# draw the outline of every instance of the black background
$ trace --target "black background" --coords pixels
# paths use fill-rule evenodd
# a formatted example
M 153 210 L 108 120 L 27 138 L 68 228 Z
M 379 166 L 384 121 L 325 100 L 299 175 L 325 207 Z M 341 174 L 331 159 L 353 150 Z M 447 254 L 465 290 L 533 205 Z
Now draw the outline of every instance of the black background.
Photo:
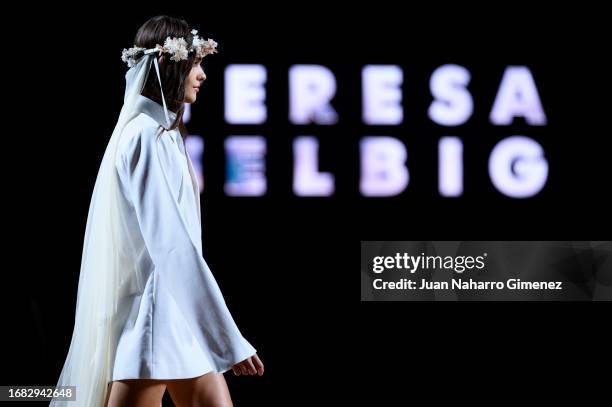
M 365 6 L 345 5 L 332 11 L 321 5 L 305 4 L 233 6 L 199 5 L 155 9 L 141 5 L 86 4 L 33 9 L 17 19 L 20 29 L 8 31 L 6 38 L 28 38 L 33 47 L 6 54 L 8 97 L 17 113 L 4 119 L 18 128 L 4 136 L 10 227 L 6 274 L 17 277 L 15 284 L 7 280 L 7 352 L 3 384 L 56 384 L 71 337 L 82 242 L 88 206 L 99 163 L 121 105 L 125 69 L 119 58 L 121 49 L 131 46 L 136 29 L 148 18 L 161 13 L 184 17 L 204 34 L 220 42 L 219 53 L 205 63 L 208 79 L 193 110 L 192 131 L 206 136 L 205 168 L 207 189 L 202 196 L 204 253 L 243 334 L 253 343 L 267 367 L 264 377 L 245 378 L 226 375 L 236 405 L 289 404 L 292 399 L 317 403 L 328 397 L 344 400 L 350 396 L 338 387 L 342 380 L 365 385 L 350 390 L 359 396 L 374 395 L 382 406 L 386 397 L 416 396 L 429 377 L 454 378 L 469 366 L 479 370 L 482 381 L 498 369 L 520 369 L 527 378 L 533 361 L 546 370 L 603 356 L 607 309 L 593 304 L 405 304 L 357 304 L 357 273 L 360 240 L 388 239 L 605 240 L 610 233 L 608 93 L 605 28 L 597 10 L 553 9 L 539 10 L 517 3 L 498 9 L 433 6 L 425 10 L 376 2 Z M 462 137 L 466 154 L 465 195 L 457 200 L 438 197 L 436 181 L 437 141 L 450 130 L 435 125 L 427 118 L 429 76 L 437 66 L 454 62 L 471 70 L 475 114 L 467 124 L 452 129 L 452 134 Z M 550 167 L 548 186 L 535 198 L 514 201 L 499 194 L 489 182 L 486 163 L 494 143 L 513 134 L 524 134 L 542 142 Z M 408 189 L 398 197 L 383 199 L 362 198 L 358 192 L 358 139 L 366 134 L 388 134 L 406 141 L 412 178 Z M 320 63 L 333 69 L 339 83 L 335 104 L 341 120 L 336 126 L 293 126 L 287 120 L 287 69 L 295 63 Z M 260 198 L 226 197 L 223 192 L 224 171 L 223 138 L 230 134 L 250 134 L 254 131 L 268 138 L 268 195 Z M 229 126 L 223 122 L 223 67 L 230 63 L 262 63 L 268 68 L 268 123 L 262 126 Z M 372 128 L 361 124 L 360 85 L 361 66 L 374 63 L 399 64 L 404 71 L 404 125 Z M 512 126 L 491 126 L 487 118 L 506 65 L 527 65 L 532 69 L 548 119 L 546 128 L 531 127 L 517 119 Z M 321 169 L 336 174 L 336 195 L 330 198 L 299 198 L 291 194 L 292 138 L 301 134 L 317 134 L 321 144 Z M 568 335 L 577 335 L 579 341 L 566 342 Z M 484 351 L 496 351 L 494 358 L 485 357 Z

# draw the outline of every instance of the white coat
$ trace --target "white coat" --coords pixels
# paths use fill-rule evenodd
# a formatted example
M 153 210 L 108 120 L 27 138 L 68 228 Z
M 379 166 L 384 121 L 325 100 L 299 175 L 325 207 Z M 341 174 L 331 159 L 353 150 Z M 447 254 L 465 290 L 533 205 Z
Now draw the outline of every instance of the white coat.
M 195 377 L 212 371 L 225 372 L 235 364 L 253 355 L 256 351 L 242 335 L 231 316 L 215 279 L 203 257 L 202 249 L 199 188 L 192 164 L 178 130 L 164 131 L 159 126 L 166 123 L 162 106 L 141 95 L 137 105 L 140 113 L 127 124 L 121 137 L 115 165 L 119 175 L 122 199 L 127 212 L 127 227 L 134 253 L 141 253 L 136 262 L 137 271 L 128 291 L 119 300 L 116 330 L 118 334 L 111 379 L 171 379 Z M 172 122 L 175 116 L 170 112 Z

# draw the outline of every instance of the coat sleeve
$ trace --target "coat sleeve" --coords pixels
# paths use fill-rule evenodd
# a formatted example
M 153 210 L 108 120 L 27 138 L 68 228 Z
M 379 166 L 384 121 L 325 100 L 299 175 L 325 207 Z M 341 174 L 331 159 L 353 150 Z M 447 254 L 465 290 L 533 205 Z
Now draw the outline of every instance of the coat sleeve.
M 241 334 L 227 307 L 216 280 L 189 233 L 185 218 L 180 209 L 173 175 L 180 164 L 169 148 L 173 146 L 172 141 L 161 139 L 171 135 L 164 133 L 160 135 L 155 127 L 142 129 L 129 140 L 122 157 L 130 195 L 145 244 L 154 265 L 156 277 L 167 288 L 181 310 L 190 310 L 184 314 L 190 326 L 198 330 L 196 336 L 201 345 L 209 352 L 212 364 L 218 372 L 225 372 L 235 364 L 255 354 L 256 350 Z

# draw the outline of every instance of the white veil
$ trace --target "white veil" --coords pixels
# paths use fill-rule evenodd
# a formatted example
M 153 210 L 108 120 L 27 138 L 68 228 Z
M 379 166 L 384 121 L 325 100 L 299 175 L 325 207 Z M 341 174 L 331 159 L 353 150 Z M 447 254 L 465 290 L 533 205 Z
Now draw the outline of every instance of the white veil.
M 57 386 L 76 386 L 76 402 L 53 399 L 51 406 L 79 406 L 94 407 L 103 406 L 112 374 L 118 330 L 117 323 L 114 319 L 117 309 L 118 299 L 132 277 L 135 265 L 126 260 L 134 257 L 127 242 L 120 196 L 120 186 L 115 164 L 117 147 L 124 128 L 132 118 L 138 115 L 137 102 L 146 80 L 153 60 L 159 77 L 157 59 L 151 51 L 146 53 L 126 74 L 126 86 L 123 106 L 103 157 L 96 180 L 89 208 L 84 240 L 79 280 L 74 328 L 69 350 Z

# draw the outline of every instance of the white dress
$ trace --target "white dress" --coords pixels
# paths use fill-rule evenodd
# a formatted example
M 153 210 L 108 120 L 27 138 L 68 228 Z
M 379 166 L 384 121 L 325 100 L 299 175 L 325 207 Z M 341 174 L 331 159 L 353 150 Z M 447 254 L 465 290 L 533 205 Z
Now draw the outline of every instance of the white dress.
M 148 379 L 171 379 L 195 377 L 212 371 L 225 372 L 233 365 L 253 355 L 256 351 L 240 332 L 227 308 L 218 286 L 202 254 L 199 188 L 193 168 L 178 130 L 164 131 L 159 126 L 166 123 L 162 106 L 141 95 L 138 104 L 140 114 L 128 123 L 121 138 L 115 165 L 119 175 L 122 199 L 128 211 L 126 227 L 135 253 L 141 253 L 129 290 L 119 300 L 115 329 L 118 333 L 111 380 L 143 378 Z M 172 122 L 175 116 L 170 112 Z

